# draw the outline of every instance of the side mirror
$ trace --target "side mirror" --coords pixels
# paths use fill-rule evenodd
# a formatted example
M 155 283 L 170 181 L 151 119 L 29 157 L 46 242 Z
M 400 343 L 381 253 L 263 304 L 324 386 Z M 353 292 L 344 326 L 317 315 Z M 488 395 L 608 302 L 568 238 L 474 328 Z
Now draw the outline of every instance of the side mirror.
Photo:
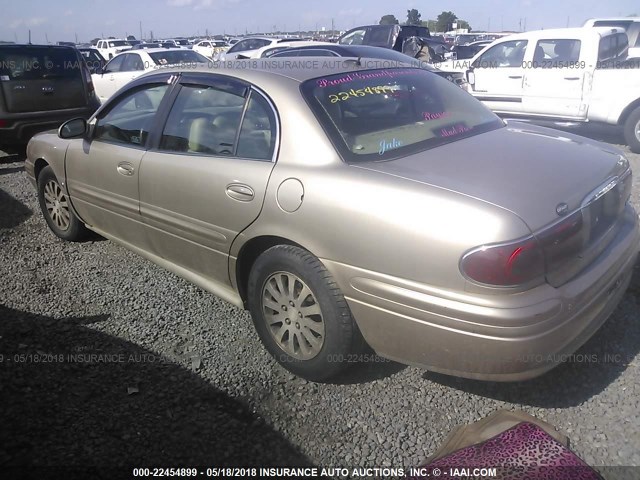
M 104 67 L 102 66 L 97 66 L 95 69 L 95 74 L 99 74 L 100 75 L 104 73 Z
M 474 85 L 475 83 L 475 75 L 473 67 L 471 67 L 466 73 L 466 77 L 467 81 L 470 85 Z
M 76 118 L 67 121 L 62 124 L 58 130 L 58 136 L 63 139 L 69 139 L 81 137 L 86 133 L 87 129 L 87 121 L 83 118 Z

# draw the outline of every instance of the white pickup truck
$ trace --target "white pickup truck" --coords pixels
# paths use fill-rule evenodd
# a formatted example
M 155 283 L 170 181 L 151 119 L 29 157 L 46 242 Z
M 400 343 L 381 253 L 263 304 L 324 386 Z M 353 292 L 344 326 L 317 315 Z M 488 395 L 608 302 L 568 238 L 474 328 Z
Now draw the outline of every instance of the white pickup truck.
M 597 122 L 622 126 L 625 140 L 633 152 L 640 153 L 640 60 L 627 58 L 628 38 L 624 29 L 605 27 L 540 30 L 511 35 L 495 41 L 470 60 L 452 61 L 435 65 L 444 71 L 466 71 L 472 94 L 501 116 L 558 122 Z
M 96 47 L 103 57 L 108 60 L 112 58 L 119 53 L 132 48 L 131 44 L 129 44 L 126 40 L 122 39 L 104 39 L 98 41 Z

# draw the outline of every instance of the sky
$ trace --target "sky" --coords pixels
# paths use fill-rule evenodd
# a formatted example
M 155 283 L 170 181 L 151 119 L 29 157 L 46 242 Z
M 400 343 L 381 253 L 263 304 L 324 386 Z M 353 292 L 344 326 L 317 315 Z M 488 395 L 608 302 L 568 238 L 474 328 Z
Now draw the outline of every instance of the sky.
M 450 0 L 443 1 L 351 0 L 292 1 L 288 0 L 86 0 L 0 0 L 0 40 L 27 42 L 29 29 L 33 43 L 64 41 L 86 41 L 103 36 L 123 37 L 127 34 L 140 37 L 141 25 L 144 38 L 148 38 L 151 30 L 155 38 L 212 34 L 237 35 L 254 32 L 331 29 L 332 19 L 336 29 L 345 30 L 361 25 L 375 23 L 385 14 L 394 14 L 402 23 L 406 18 L 408 9 L 415 8 L 421 13 L 422 20 L 435 19 L 442 10 L 452 11 L 457 17 L 468 21 L 473 29 L 491 31 L 551 28 L 582 25 L 585 20 L 591 17 L 640 15 L 640 2 L 636 0 Z

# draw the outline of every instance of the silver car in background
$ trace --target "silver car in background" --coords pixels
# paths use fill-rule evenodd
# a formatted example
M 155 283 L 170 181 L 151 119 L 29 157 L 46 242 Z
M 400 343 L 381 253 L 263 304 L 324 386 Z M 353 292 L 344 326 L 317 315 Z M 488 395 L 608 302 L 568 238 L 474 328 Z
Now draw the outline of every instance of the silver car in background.
M 517 123 L 505 123 L 457 86 L 424 69 L 363 67 L 359 62 L 320 58 L 252 61 L 243 69 L 169 69 L 141 76 L 108 100 L 88 122 L 72 119 L 55 132 L 37 135 L 29 144 L 26 170 L 37 190 L 43 214 L 53 233 L 66 240 L 79 240 L 87 227 L 241 308 L 249 309 L 264 346 L 285 369 L 315 381 L 330 379 L 354 362 L 368 361 L 366 344 L 383 357 L 445 373 L 473 378 L 508 381 L 532 378 L 552 368 L 586 341 L 606 321 L 628 286 L 639 246 L 638 216 L 628 202 L 632 177 L 626 157 L 615 148 L 574 135 Z

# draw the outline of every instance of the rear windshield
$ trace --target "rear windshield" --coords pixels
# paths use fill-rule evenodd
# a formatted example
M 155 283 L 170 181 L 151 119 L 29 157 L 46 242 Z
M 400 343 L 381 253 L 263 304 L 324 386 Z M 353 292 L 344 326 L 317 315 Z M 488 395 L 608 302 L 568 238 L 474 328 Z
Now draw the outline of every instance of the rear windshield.
M 39 48 L 30 47 L 26 48 L 12 48 L 0 49 L 0 80 L 31 80 L 55 78 L 75 78 L 81 74 L 80 64 L 74 49 L 68 48 Z
M 156 64 L 157 65 L 174 65 L 182 63 L 206 63 L 210 60 L 200 54 L 191 50 L 182 49 L 184 50 L 171 50 L 160 52 L 148 53 Z
M 411 154 L 501 127 L 503 123 L 496 115 L 455 84 L 422 69 L 399 68 L 357 71 L 308 80 L 302 84 L 301 89 L 306 100 L 343 157 L 348 162 L 386 160 Z
M 109 41 L 108 43 L 109 47 L 113 48 L 113 47 L 132 46 L 126 41 L 121 41 L 123 40 L 119 41 Z

